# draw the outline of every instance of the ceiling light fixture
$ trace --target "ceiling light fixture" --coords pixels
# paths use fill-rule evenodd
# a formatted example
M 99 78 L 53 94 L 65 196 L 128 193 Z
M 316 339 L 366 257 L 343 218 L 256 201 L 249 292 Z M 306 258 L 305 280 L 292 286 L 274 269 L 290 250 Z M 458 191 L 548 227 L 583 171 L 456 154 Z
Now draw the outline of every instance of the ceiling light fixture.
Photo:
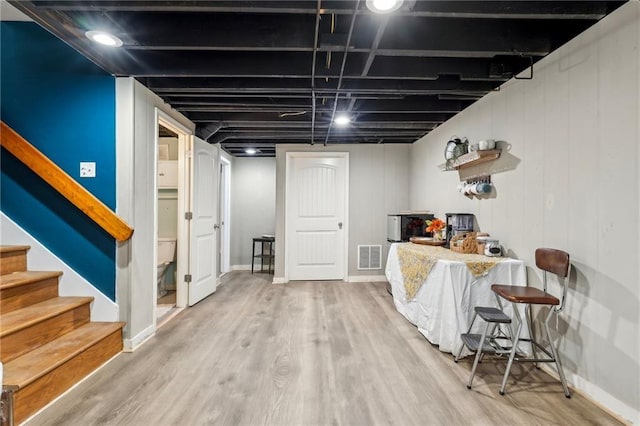
M 338 115 L 334 120 L 335 124 L 340 126 L 344 126 L 350 123 L 350 121 L 351 121 L 349 117 L 345 115 Z
M 375 13 L 390 13 L 400 8 L 404 0 L 366 0 L 366 4 L 368 9 Z
M 245 151 L 246 154 L 249 155 L 255 155 L 257 152 L 258 151 L 254 148 L 246 148 Z
M 87 31 L 85 34 L 87 38 L 95 42 L 106 46 L 113 47 L 119 47 L 123 45 L 122 40 L 115 36 L 106 32 L 102 31 L 95 31 Z

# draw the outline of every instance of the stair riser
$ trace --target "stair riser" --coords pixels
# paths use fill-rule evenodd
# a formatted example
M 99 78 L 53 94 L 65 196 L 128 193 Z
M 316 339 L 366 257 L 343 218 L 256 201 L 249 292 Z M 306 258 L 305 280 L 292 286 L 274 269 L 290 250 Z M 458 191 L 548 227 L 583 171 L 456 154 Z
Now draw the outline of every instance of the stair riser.
M 0 361 L 7 362 L 35 348 L 53 340 L 62 335 L 89 322 L 90 318 L 90 309 L 89 302 L 73 309 L 15 332 L 6 336 L 3 336 L 0 342 Z
M 122 350 L 122 332 L 118 330 L 68 361 L 14 394 L 14 423 L 19 424 L 72 386 L 118 353 Z
M 26 250 L 16 250 L 18 251 L 4 252 L 0 254 L 0 275 L 9 274 L 15 272 L 19 272 L 26 271 L 27 263 Z
M 30 305 L 44 301 L 58 296 L 58 278 L 56 277 L 3 290 L 0 290 L 0 312 L 5 313 L 20 309 Z

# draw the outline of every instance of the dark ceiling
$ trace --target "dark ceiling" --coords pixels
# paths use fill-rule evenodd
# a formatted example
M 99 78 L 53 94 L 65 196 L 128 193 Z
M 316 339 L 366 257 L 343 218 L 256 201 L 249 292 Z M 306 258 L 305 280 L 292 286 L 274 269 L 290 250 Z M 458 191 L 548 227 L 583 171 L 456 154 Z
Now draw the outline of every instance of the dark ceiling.
M 528 67 L 620 6 L 625 1 L 404 1 L 402 8 L 388 15 L 373 14 L 364 0 L 256 1 L 14 1 L 10 3 L 113 75 L 135 77 L 196 124 L 198 135 L 211 143 L 218 143 L 232 155 L 243 156 L 245 147 L 257 147 L 261 156 L 274 156 L 276 143 L 339 144 L 411 143 L 523 70 L 524 79 L 532 74 Z M 107 30 L 124 40 L 120 49 L 106 48 L 92 43 L 83 35 L 87 30 Z M 332 123 L 333 116 L 346 111 L 353 121 L 343 129 Z

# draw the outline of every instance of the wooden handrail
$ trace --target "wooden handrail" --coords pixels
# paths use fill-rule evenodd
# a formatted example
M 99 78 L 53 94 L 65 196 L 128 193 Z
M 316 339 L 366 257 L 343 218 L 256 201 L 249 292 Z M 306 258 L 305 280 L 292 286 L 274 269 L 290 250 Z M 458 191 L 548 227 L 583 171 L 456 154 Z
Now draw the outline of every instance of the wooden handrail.
M 118 241 L 127 241 L 131 236 L 134 230 L 107 206 L 77 182 L 63 170 L 5 123 L 0 120 L 0 145 L 12 154 L 95 222 Z

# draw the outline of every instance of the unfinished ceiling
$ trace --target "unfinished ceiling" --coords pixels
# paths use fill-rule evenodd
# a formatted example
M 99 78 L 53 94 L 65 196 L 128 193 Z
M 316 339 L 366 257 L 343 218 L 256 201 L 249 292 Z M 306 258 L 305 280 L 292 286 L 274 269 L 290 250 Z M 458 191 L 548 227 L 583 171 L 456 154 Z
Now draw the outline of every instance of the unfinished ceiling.
M 522 78 L 531 77 L 530 65 L 579 34 L 625 2 L 619 1 L 405 1 L 399 10 L 381 15 L 369 11 L 365 0 L 256 1 L 47 1 L 14 1 L 10 3 L 113 75 L 135 77 L 197 125 L 197 135 L 211 143 L 218 143 L 230 154 L 242 156 L 246 147 L 256 147 L 260 156 L 274 156 L 276 143 L 343 144 L 411 143 L 523 70 Z M 119 37 L 124 43 L 119 49 L 96 45 L 84 36 L 87 30 L 106 30 Z M 332 119 L 345 112 L 352 121 L 341 128 Z

